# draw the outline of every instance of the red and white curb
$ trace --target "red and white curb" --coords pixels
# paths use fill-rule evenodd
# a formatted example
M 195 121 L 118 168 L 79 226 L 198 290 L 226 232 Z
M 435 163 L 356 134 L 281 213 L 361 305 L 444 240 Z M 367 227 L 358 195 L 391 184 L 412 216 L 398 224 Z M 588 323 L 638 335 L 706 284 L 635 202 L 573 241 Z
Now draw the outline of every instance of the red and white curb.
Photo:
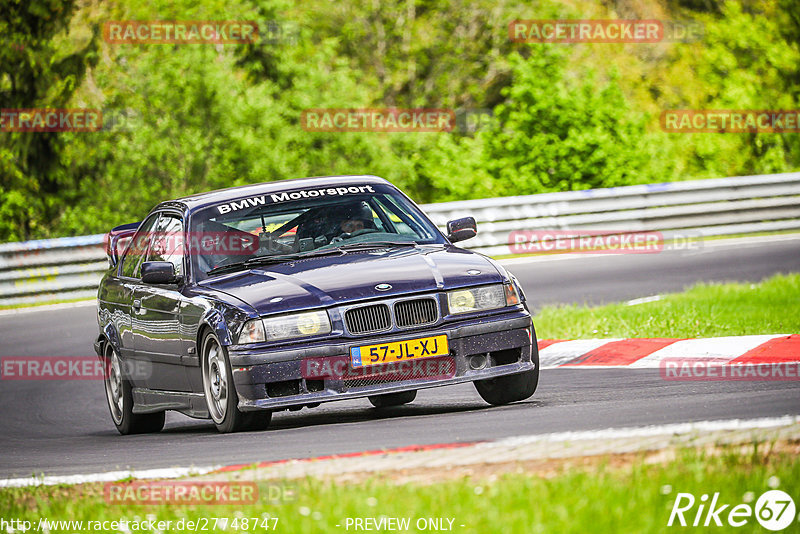
M 243 480 L 296 479 L 308 477 L 345 477 L 351 474 L 370 474 L 439 468 L 590 456 L 660 450 L 672 447 L 696 447 L 748 443 L 753 441 L 800 440 L 800 416 L 785 415 L 781 417 L 704 421 L 635 427 L 516 436 L 490 441 L 420 445 L 324 456 L 225 466 L 121 471 L 79 475 L 34 477 L 0 480 L 0 488 L 44 485 L 112 482 L 127 478 L 140 479 L 166 479 L 202 475 L 199 480 Z
M 260 463 L 254 466 L 231 466 L 209 474 L 206 478 L 225 476 L 238 480 L 302 479 L 306 477 L 329 478 L 347 481 L 349 475 L 374 475 L 391 472 L 430 482 L 430 469 L 450 469 L 478 465 L 497 464 L 661 450 L 673 447 L 698 447 L 748 443 L 755 439 L 771 441 L 800 439 L 800 416 L 784 416 L 758 419 L 705 421 L 636 427 L 517 436 L 490 441 L 410 447 L 307 459 Z M 419 470 L 418 477 L 411 474 L 411 470 Z
M 417 478 L 431 482 L 430 470 L 438 468 L 450 469 L 485 464 L 496 464 L 660 450 L 672 447 L 697 447 L 751 442 L 755 439 L 771 441 L 800 439 L 800 417 L 794 416 L 742 420 L 705 421 L 636 427 L 517 436 L 491 441 L 416 446 L 306 459 L 261 463 L 254 466 L 231 466 L 209 474 L 206 478 L 225 476 L 237 480 L 301 479 L 307 477 L 331 478 L 346 481 L 349 475 L 374 475 L 391 472 L 407 476 L 411 470 L 419 470 Z
M 800 335 L 752 335 L 695 339 L 651 338 L 568 340 L 539 340 L 540 368 L 642 368 L 659 369 L 665 361 L 673 362 L 683 360 L 694 362 L 706 362 L 715 365 L 758 364 L 780 364 L 800 362 Z

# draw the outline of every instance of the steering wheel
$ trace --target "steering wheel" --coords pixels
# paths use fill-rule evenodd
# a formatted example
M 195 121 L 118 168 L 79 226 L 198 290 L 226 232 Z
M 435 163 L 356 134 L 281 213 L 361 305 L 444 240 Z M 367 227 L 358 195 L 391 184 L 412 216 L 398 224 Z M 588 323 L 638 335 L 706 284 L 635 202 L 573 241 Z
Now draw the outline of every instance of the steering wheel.
M 270 234 L 261 234 L 259 237 L 259 255 L 274 253 L 290 253 L 294 251 L 292 246 L 278 242 L 275 238 L 274 240 Z
M 366 234 L 379 232 L 379 230 L 372 228 L 364 228 L 350 233 L 345 232 L 331 239 L 330 243 L 340 243 L 346 240 L 357 236 Z
M 379 230 L 374 228 L 363 228 L 358 230 L 357 230 L 349 234 L 349 237 L 354 237 L 365 234 L 371 233 L 375 233 L 379 232 Z

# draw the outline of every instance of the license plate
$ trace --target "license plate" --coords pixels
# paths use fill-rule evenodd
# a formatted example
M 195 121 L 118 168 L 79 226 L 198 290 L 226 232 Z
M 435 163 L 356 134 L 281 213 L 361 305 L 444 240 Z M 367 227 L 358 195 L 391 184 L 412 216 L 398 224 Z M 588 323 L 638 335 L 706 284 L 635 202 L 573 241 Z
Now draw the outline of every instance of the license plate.
M 434 336 L 351 348 L 351 366 L 359 367 L 386 363 L 445 355 L 449 354 L 447 335 Z

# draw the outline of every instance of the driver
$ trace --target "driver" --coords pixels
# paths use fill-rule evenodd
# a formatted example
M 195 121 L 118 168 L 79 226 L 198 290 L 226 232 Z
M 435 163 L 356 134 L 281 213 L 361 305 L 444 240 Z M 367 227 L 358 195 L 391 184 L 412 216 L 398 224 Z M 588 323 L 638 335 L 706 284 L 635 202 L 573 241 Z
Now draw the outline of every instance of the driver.
M 361 232 L 366 229 L 374 229 L 374 222 L 372 210 L 365 201 L 362 201 L 343 206 L 343 218 L 340 222 L 339 227 L 343 236 L 347 236 Z

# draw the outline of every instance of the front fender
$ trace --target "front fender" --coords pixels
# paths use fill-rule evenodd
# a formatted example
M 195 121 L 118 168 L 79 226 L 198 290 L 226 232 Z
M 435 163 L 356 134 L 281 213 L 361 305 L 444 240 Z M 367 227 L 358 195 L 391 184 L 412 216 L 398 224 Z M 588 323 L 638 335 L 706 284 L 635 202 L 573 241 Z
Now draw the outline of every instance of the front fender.
M 121 353 L 120 348 L 120 337 L 116 328 L 112 322 L 109 322 L 103 327 L 102 332 L 96 339 L 94 342 L 94 347 L 98 357 L 102 359 L 104 343 L 110 343 L 117 353 Z
M 222 345 L 228 346 L 233 344 L 233 340 L 239 331 L 244 322 L 251 318 L 244 310 L 218 303 L 205 311 L 200 319 L 200 323 L 198 332 L 202 331 L 204 326 L 212 330 L 215 334 Z M 198 339 L 198 348 L 200 345 L 200 339 Z
M 202 331 L 204 326 L 212 330 L 222 345 L 232 345 L 232 335 L 223 315 L 221 311 L 215 308 L 211 308 L 201 317 L 200 324 L 200 331 Z

